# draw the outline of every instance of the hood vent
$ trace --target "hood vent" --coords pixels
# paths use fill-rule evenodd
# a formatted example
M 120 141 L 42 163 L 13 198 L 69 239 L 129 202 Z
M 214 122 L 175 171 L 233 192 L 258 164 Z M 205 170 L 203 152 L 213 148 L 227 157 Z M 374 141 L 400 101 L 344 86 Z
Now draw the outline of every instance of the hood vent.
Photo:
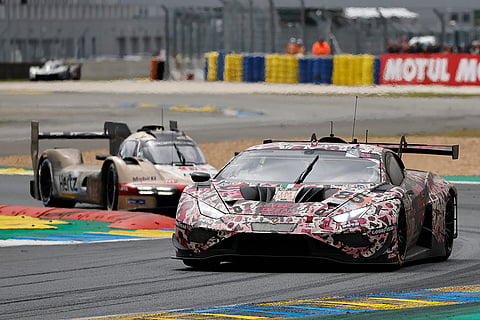
M 240 187 L 240 191 L 244 199 L 247 200 L 265 202 L 271 202 L 275 194 L 276 187 L 272 187 L 250 186 L 244 185 Z
M 295 203 L 316 202 L 320 202 L 325 200 L 334 195 L 339 189 L 333 188 L 301 188 L 298 193 L 295 200 Z M 251 186 L 244 185 L 240 187 L 240 191 L 242 195 L 245 200 L 265 202 L 271 202 L 274 197 L 276 189 L 275 187 Z
M 333 188 L 302 188 L 296 196 L 295 203 L 314 202 L 320 202 L 333 196 L 339 189 Z

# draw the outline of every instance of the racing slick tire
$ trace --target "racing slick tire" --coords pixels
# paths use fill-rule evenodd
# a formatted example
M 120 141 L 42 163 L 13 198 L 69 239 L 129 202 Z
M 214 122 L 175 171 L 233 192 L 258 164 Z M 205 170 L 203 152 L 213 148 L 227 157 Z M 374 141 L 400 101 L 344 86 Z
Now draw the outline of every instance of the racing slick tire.
M 446 205 L 445 220 L 445 231 L 444 236 L 445 254 L 441 258 L 441 260 L 447 260 L 452 252 L 453 246 L 453 242 L 455 235 L 455 214 L 456 200 L 453 195 L 449 195 L 449 197 Z
M 396 265 L 397 267 L 401 267 L 404 263 L 406 255 L 407 237 L 407 228 L 405 212 L 402 209 L 401 211 L 398 218 L 397 227 L 397 231 L 396 235 L 397 239 L 397 258 Z
M 110 163 L 108 167 L 106 172 L 105 187 L 105 199 L 106 209 L 110 211 L 118 209 L 118 197 L 119 193 L 118 186 L 118 174 L 114 163 Z
M 71 208 L 75 206 L 75 201 L 60 199 L 54 197 L 54 187 L 53 170 L 51 162 L 48 158 L 44 158 L 41 162 L 38 169 L 38 188 L 40 199 L 45 207 L 58 207 Z

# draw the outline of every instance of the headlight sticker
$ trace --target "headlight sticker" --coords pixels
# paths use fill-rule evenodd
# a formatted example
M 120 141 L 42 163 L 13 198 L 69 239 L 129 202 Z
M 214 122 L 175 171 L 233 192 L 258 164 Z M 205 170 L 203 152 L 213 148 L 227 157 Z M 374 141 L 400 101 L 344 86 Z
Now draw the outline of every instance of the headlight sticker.
M 219 219 L 225 215 L 226 214 L 213 207 L 201 201 L 198 201 L 198 206 L 201 214 L 208 217 L 215 219 Z
M 333 216 L 332 218 L 335 222 L 342 223 L 352 220 L 358 219 L 359 218 L 365 214 L 371 207 L 363 207 L 361 208 L 355 209 Z

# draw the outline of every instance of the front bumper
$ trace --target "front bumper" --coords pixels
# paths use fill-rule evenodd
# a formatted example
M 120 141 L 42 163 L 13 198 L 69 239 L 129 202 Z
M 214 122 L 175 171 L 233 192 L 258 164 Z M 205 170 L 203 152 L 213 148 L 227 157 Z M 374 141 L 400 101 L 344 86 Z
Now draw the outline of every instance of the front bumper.
M 235 261 L 246 258 L 255 258 L 316 259 L 333 262 L 345 263 L 376 264 L 389 264 L 396 263 L 395 256 L 392 252 L 394 241 L 393 233 L 389 233 L 381 247 L 376 247 L 370 243 L 365 242 L 367 238 L 357 233 L 349 234 L 329 235 L 318 239 L 306 234 L 255 233 L 237 233 L 221 240 L 205 250 L 193 250 L 182 245 L 184 235 L 179 235 L 178 227 L 176 233 L 173 237 L 173 243 L 176 249 L 176 258 L 187 261 L 202 260 Z M 362 256 L 359 252 L 369 252 L 373 253 L 368 256 Z M 341 241 L 348 242 L 352 247 L 348 247 Z

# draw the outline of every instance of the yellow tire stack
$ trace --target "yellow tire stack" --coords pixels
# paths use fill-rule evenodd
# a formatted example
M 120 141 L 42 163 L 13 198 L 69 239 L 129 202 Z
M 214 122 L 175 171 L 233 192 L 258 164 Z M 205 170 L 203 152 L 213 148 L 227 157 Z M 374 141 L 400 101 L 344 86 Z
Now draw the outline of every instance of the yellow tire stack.
M 337 85 L 355 86 L 364 85 L 373 85 L 374 81 L 373 77 L 374 69 L 374 56 L 370 55 L 338 55 L 334 56 L 333 67 L 332 84 Z
M 333 85 L 353 85 L 354 82 L 352 78 L 353 76 L 353 72 L 352 68 L 353 64 L 353 55 L 335 55 L 334 58 L 334 62 L 332 80 Z
M 226 81 L 242 81 L 242 55 L 240 54 L 229 54 L 225 56 L 225 60 L 224 79 Z
M 333 65 L 332 80 L 332 84 L 337 85 L 343 85 L 345 71 L 342 69 L 345 63 L 344 62 L 344 55 L 335 55 L 333 58 Z
M 217 68 L 218 56 L 218 52 L 210 52 L 206 54 L 207 58 L 208 69 L 207 78 L 208 81 L 216 81 L 218 77 L 217 76 Z
M 361 60 L 360 63 L 360 67 L 359 84 L 362 85 L 373 85 L 374 83 L 374 64 L 375 56 L 366 54 L 364 55 L 359 56 Z
M 284 82 L 293 84 L 294 83 L 298 83 L 299 81 L 299 65 L 298 58 L 295 57 L 290 55 L 285 55 L 284 58 L 284 64 L 285 68 L 283 71 L 285 76 L 285 80 Z
M 265 82 L 274 83 L 298 83 L 298 72 L 299 64 L 297 58 L 289 55 L 279 55 L 273 54 L 265 57 Z
M 278 82 L 279 76 L 278 72 L 280 55 L 271 54 L 273 55 L 267 55 L 265 58 L 265 82 L 269 83 L 273 83 Z

